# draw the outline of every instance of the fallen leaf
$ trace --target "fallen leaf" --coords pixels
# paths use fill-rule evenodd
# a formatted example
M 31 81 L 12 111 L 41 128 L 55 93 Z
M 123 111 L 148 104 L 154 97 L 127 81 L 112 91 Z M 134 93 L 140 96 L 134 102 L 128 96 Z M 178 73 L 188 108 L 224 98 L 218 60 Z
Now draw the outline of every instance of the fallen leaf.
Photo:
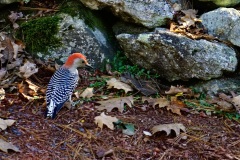
M 109 129 L 114 130 L 114 126 L 113 122 L 117 122 L 119 120 L 115 117 L 113 117 L 105 115 L 105 113 L 103 112 L 100 114 L 101 115 L 94 118 L 95 119 L 94 123 L 95 122 L 96 125 L 97 123 L 98 127 L 102 128 L 101 129 L 103 128 L 103 124 L 105 124 Z
M 14 125 L 12 124 L 16 121 L 14 120 L 9 119 L 5 120 L 0 118 L 0 127 L 3 131 L 4 130 L 9 126 Z
M 0 71 L 0 80 L 6 75 L 7 71 L 5 68 L 1 68 Z
M 32 83 L 30 80 L 26 79 L 27 84 L 28 82 L 28 87 L 34 91 L 36 94 L 37 92 L 38 91 L 40 87 Z
M 19 28 L 19 26 L 16 22 L 16 20 L 23 17 L 23 16 L 22 12 L 16 13 L 18 12 L 11 11 L 11 13 L 8 17 L 11 22 L 12 22 L 13 26 L 14 30 L 15 29 Z
M 23 77 L 28 78 L 35 73 L 39 72 L 38 71 L 38 67 L 37 69 L 36 64 L 32 63 L 28 61 L 26 62 L 25 62 L 23 66 L 20 67 L 20 72 L 23 73 Z
M 98 109 L 96 110 L 100 110 L 100 111 L 105 109 L 108 111 L 106 112 L 110 112 L 113 110 L 111 109 L 118 108 L 118 110 L 122 113 L 124 109 L 124 104 L 126 104 L 130 107 L 132 107 L 133 101 L 133 97 L 131 96 L 127 97 L 114 98 L 104 101 L 98 101 L 96 102 L 102 105 L 98 106 L 94 106 Z
M 148 104 L 154 107 L 155 107 L 157 104 L 159 108 L 165 107 L 169 105 L 171 103 L 164 97 L 156 98 L 146 97 L 142 97 L 142 100 L 143 102 L 146 101 L 148 102 Z
M 186 16 L 180 17 L 182 18 L 178 21 L 180 25 L 181 23 L 183 27 L 186 27 L 195 26 L 195 22 L 200 22 L 201 20 L 197 18 L 196 19 L 197 10 L 191 9 L 187 9 L 189 10 L 181 10 L 181 13 L 182 11 L 185 15 Z
M 31 96 L 35 96 L 38 94 L 32 90 L 30 90 L 27 84 L 22 81 L 21 83 L 18 83 L 18 90 L 21 95 L 28 100 L 34 100 L 34 97 L 29 96 L 28 94 L 33 95 Z
M 24 91 L 26 90 L 26 86 L 23 82 L 23 81 L 20 83 L 18 83 L 18 89 L 19 93 L 23 93 L 28 91 Z
M 12 62 L 7 64 L 7 69 L 10 70 L 15 68 L 21 65 L 22 63 L 22 59 L 17 58 L 14 62 L 13 60 Z
M 0 140 L 0 150 L 4 151 L 4 152 L 8 153 L 8 149 L 10 149 L 16 152 L 20 152 L 20 151 L 16 146 L 1 139 Z
M 232 100 L 231 96 L 229 96 L 223 93 L 219 93 L 219 98 L 220 98 L 226 101 L 231 103 L 232 101 Z M 235 97 L 237 96 L 232 96 Z
M 20 26 L 16 23 L 13 23 L 13 27 L 14 29 L 18 29 L 19 27 Z
M 3 58 L 9 62 L 12 62 L 13 57 L 14 53 L 14 49 L 12 43 L 12 39 L 6 36 L 4 40 L 2 42 L 3 46 L 6 46 L 5 50 L 3 50 L 2 54 L 3 52 L 3 57 L 1 58 Z
M 218 100 L 216 104 L 218 105 L 216 108 L 222 111 L 227 112 L 231 112 L 235 110 L 233 109 L 235 109 L 233 104 L 223 100 Z
M 150 106 L 154 106 L 154 104 L 156 101 L 156 99 L 151 97 L 144 97 L 146 96 L 142 97 L 142 102 L 143 102 L 147 101 Z
M 12 41 L 11 43 L 13 47 L 13 51 L 14 53 L 13 58 L 16 59 L 17 58 L 17 54 L 18 52 L 19 46 Z M 19 26 L 18 25 L 18 27 L 19 27 Z
M 171 130 L 175 131 L 177 137 L 179 135 L 181 130 L 184 132 L 186 132 L 186 130 L 185 126 L 181 123 L 173 123 L 171 124 L 163 124 L 154 126 L 151 130 L 153 135 L 154 134 L 157 132 L 164 131 L 167 133 L 167 137 L 171 132 Z
M 182 108 L 186 107 L 186 106 L 183 102 L 178 100 L 173 100 L 175 101 L 171 101 L 169 105 L 167 106 L 167 110 L 171 110 L 172 113 L 177 113 L 175 114 L 181 115 L 181 112 L 180 112 Z
M 177 106 L 173 104 L 174 105 L 170 104 L 172 105 L 167 106 L 167 110 L 171 110 L 171 112 L 176 114 L 181 115 L 180 108 Z
M 82 94 L 78 96 L 85 98 L 89 98 L 93 96 L 94 95 L 93 92 L 93 88 L 87 88 L 81 93 Z
M 125 72 L 121 74 L 120 81 L 130 85 L 131 86 L 142 93 L 143 95 L 148 96 L 153 94 L 157 94 L 158 92 L 158 87 L 154 81 L 152 80 L 146 80 L 139 78 L 136 77 L 132 74 L 128 72 Z
M 170 95 L 174 94 L 183 93 L 191 94 L 192 93 L 191 89 L 187 88 L 182 87 L 184 86 L 180 86 L 174 87 L 176 86 L 171 86 L 169 91 L 164 92 L 167 94 L 172 94 Z
M 133 90 L 132 87 L 125 83 L 121 82 L 122 81 L 115 79 L 117 78 L 111 78 L 110 80 L 106 81 L 108 86 L 108 89 L 113 88 L 111 87 L 118 89 L 123 89 L 125 92 L 126 93 Z
M 234 105 L 239 114 L 240 114 L 240 95 L 237 96 L 232 98 L 232 102 Z
M 5 91 L 2 87 L 0 90 L 0 100 L 6 99 L 5 98 Z
M 157 98 L 153 105 L 154 106 L 158 105 L 159 108 L 165 107 L 169 105 L 171 103 L 164 97 L 162 98 Z
M 23 17 L 23 16 L 22 12 L 16 13 L 18 12 L 11 11 L 11 13 L 8 17 L 9 19 L 12 23 L 16 21 L 18 19 Z
M 22 96 L 28 100 L 30 100 L 30 101 L 34 100 L 34 97 L 29 96 L 24 93 L 21 93 Z
M 181 108 L 185 107 L 185 104 L 182 102 L 177 100 L 177 97 L 173 97 L 172 95 L 171 100 L 171 102 L 166 99 L 165 97 L 159 98 L 143 97 L 142 98 L 142 102 L 147 101 L 149 104 L 150 105 L 154 107 L 157 106 L 160 108 L 166 107 L 168 109 L 166 110 L 171 110 L 172 113 L 177 113 L 175 114 L 181 115 L 181 111 L 180 113 Z

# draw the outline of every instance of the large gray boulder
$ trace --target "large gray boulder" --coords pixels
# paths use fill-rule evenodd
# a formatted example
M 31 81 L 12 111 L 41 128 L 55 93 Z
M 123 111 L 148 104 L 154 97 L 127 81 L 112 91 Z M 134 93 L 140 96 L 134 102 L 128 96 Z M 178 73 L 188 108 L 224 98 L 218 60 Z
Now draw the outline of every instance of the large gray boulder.
M 38 56 L 43 58 L 47 60 L 48 59 L 59 60 L 62 62 L 64 62 L 72 51 L 80 52 L 86 55 L 88 59 L 90 64 L 95 67 L 102 67 L 104 60 L 113 59 L 114 55 L 116 52 L 114 47 L 114 43 L 118 43 L 110 40 L 109 36 L 104 28 L 98 28 L 95 26 L 90 26 L 85 23 L 85 21 L 77 16 L 73 17 L 67 14 L 62 14 L 59 16 L 63 19 L 59 23 L 59 31 L 56 36 L 62 39 L 61 40 L 62 46 L 48 51 L 51 53 L 47 55 L 44 53 L 38 53 Z
M 169 81 L 180 80 L 187 80 L 192 78 L 196 78 L 206 80 L 213 78 L 220 77 L 224 71 L 230 72 L 234 72 L 236 68 L 237 64 L 237 60 L 235 51 L 231 48 L 223 44 L 215 42 L 210 42 L 204 39 L 198 40 L 193 40 L 178 34 L 173 33 L 168 30 L 158 28 L 153 32 L 138 34 L 123 34 L 117 35 L 117 38 L 124 51 L 126 55 L 132 62 L 145 68 L 153 71 L 157 73 L 162 77 Z
M 208 12 L 204 14 L 199 18 L 202 19 L 202 24 L 208 29 L 208 33 L 220 39 L 225 41 L 229 41 L 233 44 L 237 46 L 240 46 L 240 12 L 237 10 L 233 8 L 218 8 L 218 9 Z
M 166 0 L 80 0 L 83 4 L 92 9 L 97 10 L 104 8 L 108 8 L 117 16 L 121 18 L 125 21 L 142 25 L 149 28 L 156 28 L 154 27 L 165 25 L 168 19 L 172 19 L 173 17 L 174 12 L 172 7 L 172 3 L 168 3 L 170 2 Z

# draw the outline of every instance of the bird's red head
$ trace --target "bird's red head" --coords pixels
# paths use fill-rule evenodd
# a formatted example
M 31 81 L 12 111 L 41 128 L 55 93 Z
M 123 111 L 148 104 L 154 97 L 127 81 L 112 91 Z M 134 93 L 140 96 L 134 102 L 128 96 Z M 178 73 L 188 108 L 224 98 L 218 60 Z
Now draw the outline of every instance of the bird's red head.
M 71 67 L 73 63 L 76 58 L 80 58 L 83 59 L 86 63 L 87 65 L 88 63 L 86 58 L 87 57 L 80 53 L 74 53 L 70 55 L 64 65 L 66 67 Z

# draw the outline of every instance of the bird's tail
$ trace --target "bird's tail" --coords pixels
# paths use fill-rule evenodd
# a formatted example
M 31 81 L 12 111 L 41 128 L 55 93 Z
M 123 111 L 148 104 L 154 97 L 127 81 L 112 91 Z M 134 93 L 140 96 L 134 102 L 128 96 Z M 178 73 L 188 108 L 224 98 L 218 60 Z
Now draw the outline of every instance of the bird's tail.
M 54 119 L 56 116 L 56 111 L 57 107 L 56 103 L 52 100 L 50 100 L 50 103 L 47 103 L 47 109 L 45 115 L 45 117 L 51 117 L 49 118 Z

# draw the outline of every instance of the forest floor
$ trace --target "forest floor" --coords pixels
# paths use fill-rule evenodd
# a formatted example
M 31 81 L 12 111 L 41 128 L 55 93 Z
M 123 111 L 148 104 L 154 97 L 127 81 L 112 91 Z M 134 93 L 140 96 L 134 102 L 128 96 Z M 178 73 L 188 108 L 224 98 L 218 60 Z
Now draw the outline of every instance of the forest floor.
M 19 148 L 20 152 L 15 152 L 10 149 L 8 153 L 0 152 L 0 159 L 6 160 L 25 159 L 23 160 L 48 159 L 75 159 L 79 160 L 96 159 L 132 160 L 139 159 L 143 160 L 188 159 L 198 160 L 201 159 L 240 159 L 240 122 L 237 120 L 231 120 L 221 115 L 206 115 L 204 111 L 196 112 L 186 112 L 181 110 L 181 115 L 175 114 L 165 108 L 154 107 L 141 102 L 135 99 L 135 104 L 131 107 L 125 107 L 123 113 L 116 109 L 104 113 L 109 116 L 116 117 L 122 121 L 135 125 L 134 135 L 123 134 L 122 129 L 115 127 L 113 130 L 104 125 L 102 129 L 95 123 L 95 117 L 99 116 L 103 111 L 96 110 L 96 100 L 89 100 L 77 105 L 75 108 L 70 110 L 66 107 L 62 108 L 54 120 L 44 118 L 44 113 L 46 109 L 43 98 L 30 101 L 18 94 L 10 94 L 6 93 L 5 98 L 1 102 L 1 117 L 7 119 L 14 119 L 15 123 L 2 132 L 0 138 L 13 144 Z M 175 124 L 181 123 L 186 127 L 186 131 L 177 134 L 172 130 L 168 136 L 164 131 L 156 133 L 149 137 L 144 131 L 150 132 L 151 128 L 160 124 Z M 82 84 L 78 90 L 88 87 L 91 82 L 83 83 L 79 82 Z M 115 93 L 110 89 L 110 95 Z M 41 80 L 41 74 L 38 74 L 39 79 Z M 104 87 L 103 90 L 108 90 Z

